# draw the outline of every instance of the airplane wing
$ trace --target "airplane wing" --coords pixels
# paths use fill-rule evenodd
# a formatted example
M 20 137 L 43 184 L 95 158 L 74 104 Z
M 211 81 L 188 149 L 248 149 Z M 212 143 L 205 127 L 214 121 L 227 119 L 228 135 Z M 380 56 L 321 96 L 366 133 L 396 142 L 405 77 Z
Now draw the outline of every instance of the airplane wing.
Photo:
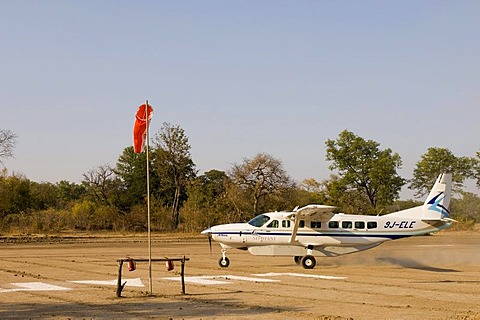
M 283 216 L 289 218 L 294 217 L 295 220 L 290 241 L 290 243 L 294 243 L 299 226 L 300 221 L 302 217 L 310 216 L 314 216 L 318 217 L 322 221 L 328 221 L 333 217 L 335 213 L 333 211 L 337 208 L 333 206 L 321 205 L 314 205 L 312 204 L 298 209 Z
M 302 217 L 311 216 L 315 215 L 321 219 L 321 221 L 328 221 L 334 215 L 333 211 L 337 208 L 333 206 L 321 205 L 316 205 L 312 204 L 306 206 L 287 213 L 283 216 L 286 218 L 290 218 L 299 216 Z

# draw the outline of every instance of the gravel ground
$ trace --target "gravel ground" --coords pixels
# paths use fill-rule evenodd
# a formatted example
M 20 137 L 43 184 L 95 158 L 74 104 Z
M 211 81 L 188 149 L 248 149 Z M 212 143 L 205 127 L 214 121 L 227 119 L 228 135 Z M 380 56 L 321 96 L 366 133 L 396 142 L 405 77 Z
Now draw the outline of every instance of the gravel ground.
M 186 263 L 186 295 L 181 294 L 180 267 L 178 262 L 173 271 L 166 271 L 165 263 L 155 262 L 152 268 L 152 281 L 153 295 L 149 295 L 148 263 L 138 262 L 136 271 L 128 272 L 126 263 L 123 268 L 123 280 L 127 282 L 120 299 L 116 297 L 117 259 L 127 257 L 148 258 L 148 248 L 145 236 L 0 237 L 0 319 L 253 319 L 410 319 L 480 319 L 480 232 L 443 232 L 432 236 L 418 237 L 389 242 L 370 250 L 336 258 L 318 258 L 315 270 L 305 270 L 294 264 L 293 258 L 254 256 L 242 251 L 229 251 L 230 267 L 222 270 L 216 262 L 221 257 L 219 244 L 214 244 L 212 256 L 205 237 L 190 235 L 155 235 L 152 244 L 153 258 L 180 258 L 185 256 L 191 260 Z

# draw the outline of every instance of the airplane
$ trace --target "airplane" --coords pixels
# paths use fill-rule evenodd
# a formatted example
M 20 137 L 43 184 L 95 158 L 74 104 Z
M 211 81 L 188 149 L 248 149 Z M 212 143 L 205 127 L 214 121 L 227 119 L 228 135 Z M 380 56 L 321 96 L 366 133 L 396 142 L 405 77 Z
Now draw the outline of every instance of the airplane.
M 316 264 L 316 257 L 333 257 L 365 250 L 373 248 L 386 241 L 433 233 L 448 228 L 455 220 L 450 218 L 449 206 L 451 194 L 452 174 L 440 174 L 423 205 L 380 216 L 358 215 L 339 213 L 334 213 L 336 207 L 324 205 L 312 204 L 300 208 L 296 208 L 290 212 L 271 212 L 258 215 L 246 223 L 236 223 L 217 225 L 204 230 L 201 233 L 209 236 L 210 248 L 212 239 L 220 243 L 222 255 L 219 261 L 220 267 L 226 268 L 231 264 L 226 254 L 229 249 L 247 250 L 254 255 L 281 256 L 293 256 L 296 264 L 300 264 L 306 269 L 313 269 Z

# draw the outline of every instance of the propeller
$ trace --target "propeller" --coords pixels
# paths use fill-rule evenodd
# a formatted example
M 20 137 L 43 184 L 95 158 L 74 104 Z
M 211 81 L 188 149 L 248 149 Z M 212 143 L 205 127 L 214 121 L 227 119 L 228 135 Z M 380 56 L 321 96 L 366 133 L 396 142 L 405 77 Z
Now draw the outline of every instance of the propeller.
M 210 227 L 206 229 L 201 232 L 202 234 L 206 234 L 208 237 L 209 244 L 210 254 L 212 254 L 212 232 Z
M 211 256 L 213 254 L 212 251 L 212 237 L 211 233 L 208 233 L 209 248 Z

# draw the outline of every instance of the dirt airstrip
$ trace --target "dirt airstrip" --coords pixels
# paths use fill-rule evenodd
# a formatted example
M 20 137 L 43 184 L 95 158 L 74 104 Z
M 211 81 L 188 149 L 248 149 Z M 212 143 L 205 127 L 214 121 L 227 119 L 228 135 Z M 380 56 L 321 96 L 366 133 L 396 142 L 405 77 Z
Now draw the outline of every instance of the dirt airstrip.
M 253 256 L 245 252 L 232 250 L 228 254 L 232 264 L 226 269 L 221 269 L 217 263 L 221 253 L 218 244 L 213 245 L 214 254 L 210 255 L 207 239 L 201 236 L 169 235 L 155 235 L 153 242 L 153 258 L 176 258 L 185 256 L 191 260 L 186 263 L 186 295 L 182 295 L 178 263 L 173 271 L 167 272 L 164 263 L 154 263 L 153 268 L 153 296 L 149 296 L 148 268 L 146 263 L 137 263 L 137 270 L 130 272 L 123 266 L 123 276 L 127 283 L 120 298 L 116 298 L 117 259 L 127 257 L 148 258 L 147 237 L 96 237 L 50 238 L 22 239 L 0 238 L 0 319 L 274 319 L 480 319 L 480 232 L 444 232 L 433 236 L 417 237 L 389 242 L 371 250 L 335 258 L 319 258 L 315 270 L 305 270 L 295 264 L 291 257 L 273 257 Z

